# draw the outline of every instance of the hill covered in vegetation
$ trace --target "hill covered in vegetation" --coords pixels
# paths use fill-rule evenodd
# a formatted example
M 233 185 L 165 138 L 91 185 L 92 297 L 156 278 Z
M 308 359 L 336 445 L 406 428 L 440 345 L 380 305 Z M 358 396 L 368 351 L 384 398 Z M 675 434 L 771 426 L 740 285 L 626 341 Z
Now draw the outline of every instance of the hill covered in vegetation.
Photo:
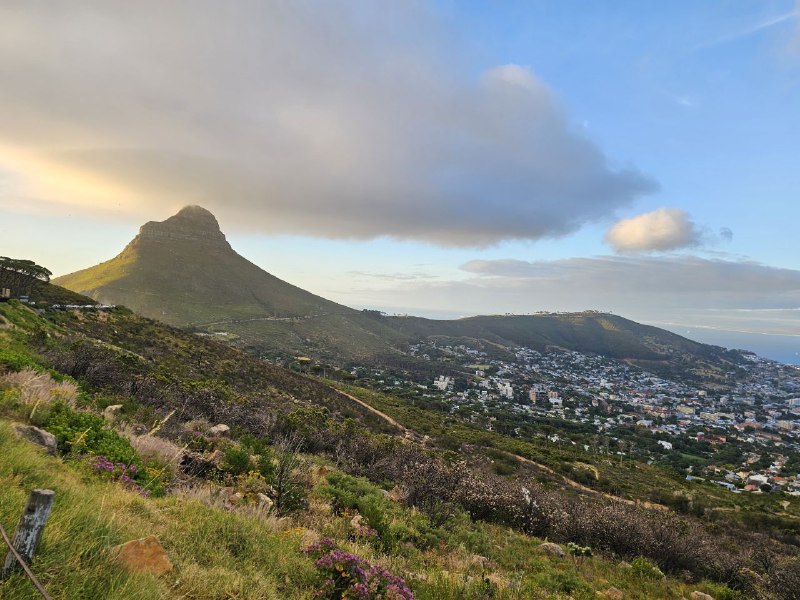
M 453 320 L 435 320 L 413 317 L 389 317 L 375 311 L 357 311 L 312 294 L 274 277 L 233 251 L 212 214 L 199 206 L 188 206 L 166 221 L 145 223 L 139 234 L 117 257 L 96 266 L 54 280 L 57 284 L 106 304 L 125 305 L 135 312 L 171 324 L 218 335 L 256 354 L 269 357 L 309 355 L 339 364 L 404 362 L 413 368 L 416 362 L 404 352 L 410 344 L 425 340 L 480 342 L 499 349 L 526 346 L 532 348 L 553 347 L 629 360 L 660 372 L 693 372 L 696 377 L 720 381 L 742 356 L 717 347 L 700 344 L 658 328 L 642 325 L 618 316 L 589 311 L 580 313 L 482 316 Z
M 235 320 L 258 317 L 280 318 L 299 317 L 323 313 L 346 313 L 354 311 L 293 286 L 267 273 L 235 252 L 227 241 L 214 216 L 199 206 L 188 206 L 163 222 L 149 222 L 142 226 L 139 233 L 117 257 L 96 266 L 57 278 L 54 283 L 104 303 L 125 305 L 140 314 L 175 325 L 200 324 L 223 320 Z
M 197 336 L 138 316 L 125 309 L 36 310 L 14 302 L 0 305 L 1 418 L 42 428 L 57 436 L 59 458 L 41 458 L 0 423 L 3 522 L 10 525 L 31 486 L 55 487 L 59 500 L 36 568 L 55 597 L 75 597 L 82 578 L 113 587 L 121 598 L 185 597 L 200 598 L 311 597 L 339 598 L 362 574 L 378 591 L 367 598 L 387 597 L 388 585 L 417 598 L 597 598 L 683 598 L 696 591 L 718 598 L 793 598 L 800 566 L 792 520 L 798 505 L 792 498 L 738 499 L 739 508 L 723 506 L 705 486 L 690 484 L 649 465 L 601 460 L 579 450 L 556 449 L 471 426 L 368 390 L 316 381 L 268 364 L 206 336 Z M 157 579 L 125 573 L 110 555 L 113 545 L 150 534 L 159 536 L 177 571 Z M 656 487 L 666 500 L 689 494 L 702 511 L 680 511 L 644 503 Z M 579 485 L 559 467 L 566 461 L 596 468 L 598 485 Z M 762 514 L 777 526 L 753 527 L 738 519 L 742 512 Z M 30 598 L 18 575 L 1 589 L 13 598 Z M 501 462 L 515 465 L 511 470 L 492 468 Z

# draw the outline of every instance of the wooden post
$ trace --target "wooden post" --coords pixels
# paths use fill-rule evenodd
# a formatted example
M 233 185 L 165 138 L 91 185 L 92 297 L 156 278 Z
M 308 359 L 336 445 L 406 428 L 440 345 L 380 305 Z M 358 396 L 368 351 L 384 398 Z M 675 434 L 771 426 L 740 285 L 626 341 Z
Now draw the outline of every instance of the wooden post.
M 17 552 L 26 563 L 30 563 L 40 540 L 43 530 L 51 510 L 55 492 L 51 490 L 39 489 L 34 489 L 31 493 L 23 513 L 14 532 L 12 544 Z M 13 570 L 20 566 L 13 553 L 9 551 L 6 557 L 2 573 L 3 578 L 7 577 Z

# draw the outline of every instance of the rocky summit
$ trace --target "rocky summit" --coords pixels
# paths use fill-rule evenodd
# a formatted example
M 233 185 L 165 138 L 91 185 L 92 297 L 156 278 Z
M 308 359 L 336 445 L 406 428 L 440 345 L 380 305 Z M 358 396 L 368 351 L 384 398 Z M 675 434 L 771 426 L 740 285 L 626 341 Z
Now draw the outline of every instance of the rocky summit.
M 140 229 L 138 239 L 142 239 L 168 242 L 173 241 L 187 241 L 212 246 L 220 246 L 232 250 L 220 228 L 215 216 L 209 211 L 197 205 L 183 207 L 178 213 L 162 222 L 151 221 L 143 225 Z

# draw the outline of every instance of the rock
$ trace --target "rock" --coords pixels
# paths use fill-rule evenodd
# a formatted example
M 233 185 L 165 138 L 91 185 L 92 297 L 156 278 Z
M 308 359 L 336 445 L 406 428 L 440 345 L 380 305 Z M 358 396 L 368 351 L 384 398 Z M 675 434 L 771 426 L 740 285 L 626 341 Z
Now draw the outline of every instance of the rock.
M 361 527 L 363 526 L 363 519 L 362 515 L 358 514 L 357 514 L 350 520 L 350 525 L 353 529 L 357 530 Z
M 212 436 L 225 436 L 230 432 L 230 427 L 224 424 L 219 424 L 212 427 L 208 429 L 208 434 Z
M 623 592 L 617 588 L 611 587 L 606 590 L 600 593 L 601 597 L 606 598 L 612 600 L 623 600 L 624 596 Z
M 267 495 L 263 493 L 257 493 L 258 507 L 267 512 L 271 510 L 274 504 L 273 500 Z
M 116 405 L 111 405 L 105 408 L 103 412 L 103 416 L 106 421 L 114 423 L 118 417 L 120 412 L 123 407 L 123 404 L 114 404 Z
M 55 436 L 48 432 L 34 426 L 19 425 L 15 427 L 15 429 L 18 435 L 34 443 L 44 447 L 50 454 L 55 455 L 57 450 L 57 440 Z
M 690 600 L 715 600 L 711 595 L 698 591 L 693 591 L 690 595 Z
M 124 544 L 114 547 L 112 551 L 120 562 L 130 571 L 148 574 L 161 575 L 172 570 L 173 566 L 163 547 L 155 536 L 149 536 L 142 539 L 130 541 Z
M 562 557 L 566 554 L 564 550 L 557 544 L 550 542 L 545 542 L 540 545 L 540 548 L 546 553 L 552 556 L 557 556 Z

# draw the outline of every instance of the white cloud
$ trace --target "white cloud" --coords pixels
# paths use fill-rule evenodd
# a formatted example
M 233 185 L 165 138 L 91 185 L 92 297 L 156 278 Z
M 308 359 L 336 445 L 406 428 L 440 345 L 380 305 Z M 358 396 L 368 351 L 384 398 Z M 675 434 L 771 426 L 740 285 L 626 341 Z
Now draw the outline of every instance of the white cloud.
M 539 310 L 572 311 L 591 309 L 611 311 L 636 320 L 719 326 L 736 330 L 799 335 L 800 329 L 797 308 L 800 304 L 800 270 L 775 268 L 752 262 L 701 258 L 689 256 L 603 256 L 591 258 L 575 258 L 551 261 L 495 260 L 472 260 L 461 267 L 469 277 L 463 280 L 405 281 L 389 289 L 361 289 L 354 293 L 363 303 L 381 307 L 402 306 L 410 313 L 429 313 L 434 309 L 448 308 L 460 315 L 479 314 L 525 313 Z
M 619 252 L 636 252 L 667 251 L 699 245 L 701 234 L 686 212 L 677 208 L 660 208 L 654 211 L 619 221 L 609 229 L 605 237 L 606 242 Z
M 259 0 L 170 2 L 109 0 L 62 3 L 31 0 L 6 2 L 0 6 L 0 170 L 10 170 L 31 189 L 2 201 L 23 210 L 35 197 L 61 205 L 64 212 L 118 211 L 137 221 L 162 218 L 186 203 L 206 205 L 228 224 L 259 231 L 364 239 L 383 235 L 447 245 L 481 246 L 507 239 L 531 239 L 568 234 L 588 222 L 603 219 L 657 186 L 633 167 L 615 166 L 597 145 L 576 131 L 560 102 L 530 69 L 511 64 L 493 68 L 477 79 L 465 57 L 473 50 L 422 3 L 365 2 L 361 0 L 265 2 Z

